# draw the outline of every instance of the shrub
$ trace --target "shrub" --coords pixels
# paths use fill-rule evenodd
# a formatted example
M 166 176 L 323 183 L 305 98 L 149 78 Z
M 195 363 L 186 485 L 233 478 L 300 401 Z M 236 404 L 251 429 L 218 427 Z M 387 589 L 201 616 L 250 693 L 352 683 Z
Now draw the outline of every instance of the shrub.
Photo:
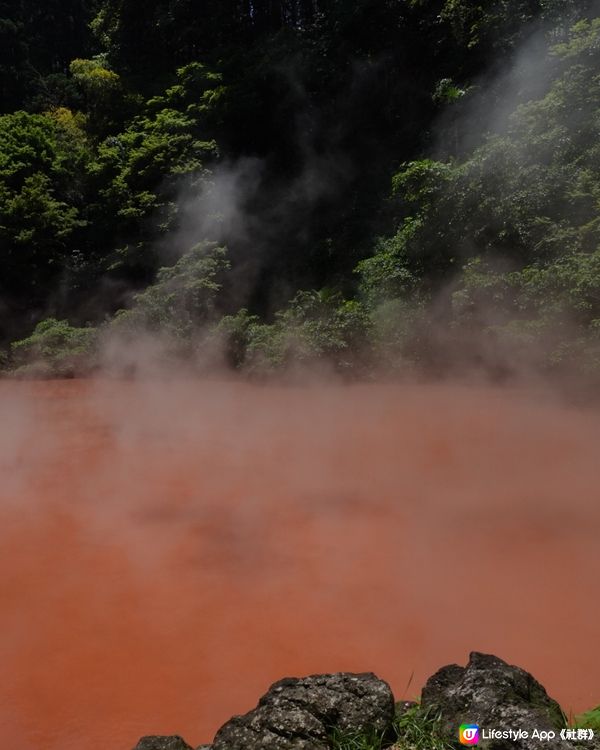
M 118 313 L 113 324 L 114 329 L 127 333 L 146 332 L 162 333 L 178 342 L 190 342 L 195 332 L 213 321 L 217 316 L 216 304 L 218 295 L 222 287 L 224 275 L 230 266 L 226 256 L 226 248 L 203 242 L 195 246 L 173 265 L 159 270 L 155 283 L 134 297 L 134 305 L 128 310 L 123 310 Z
M 11 358 L 12 372 L 17 375 L 49 377 L 71 377 L 89 372 L 93 368 L 96 338 L 96 330 L 92 328 L 79 328 L 71 326 L 68 321 L 49 318 L 39 323 L 29 337 L 11 344 Z

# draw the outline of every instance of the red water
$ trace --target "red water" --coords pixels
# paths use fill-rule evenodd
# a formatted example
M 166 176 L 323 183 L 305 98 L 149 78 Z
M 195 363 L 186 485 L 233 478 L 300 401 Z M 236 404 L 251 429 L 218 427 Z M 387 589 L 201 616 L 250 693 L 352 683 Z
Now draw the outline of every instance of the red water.
M 327 386 L 298 389 L 219 383 L 126 383 L 108 382 L 0 383 L 0 565 L 0 734 L 5 745 L 23 750 L 129 750 L 143 733 L 180 733 L 192 744 L 210 740 L 218 727 L 234 713 L 249 710 L 271 682 L 283 676 L 340 670 L 372 670 L 392 683 L 397 699 L 416 697 L 425 678 L 446 662 L 465 662 L 470 649 L 493 652 L 532 671 L 567 710 L 580 710 L 600 703 L 600 673 L 598 576 L 600 571 L 599 412 L 570 409 L 519 394 L 455 386 Z

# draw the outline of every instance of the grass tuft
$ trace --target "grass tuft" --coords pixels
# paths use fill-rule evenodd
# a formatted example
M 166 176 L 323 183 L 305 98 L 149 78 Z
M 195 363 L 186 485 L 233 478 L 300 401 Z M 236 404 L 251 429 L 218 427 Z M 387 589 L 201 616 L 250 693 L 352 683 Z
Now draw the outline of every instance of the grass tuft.
M 415 705 L 400 715 L 394 722 L 394 728 L 398 738 L 394 747 L 403 750 L 450 750 L 454 745 L 443 736 L 440 710 L 431 707 L 424 710 L 420 705 Z
M 390 731 L 377 731 L 371 728 L 366 730 L 349 732 L 334 728 L 330 735 L 330 743 L 332 750 L 384 750 L 389 747 L 398 750 L 452 750 L 453 744 L 442 736 L 441 719 L 440 712 L 431 708 L 422 709 L 419 705 L 415 705 L 397 716 L 394 720 Z
M 596 732 L 600 732 L 600 705 L 598 707 L 576 717 L 575 722 L 575 727 L 588 728 L 592 729 Z
M 371 728 L 360 731 L 345 731 L 334 728 L 330 736 L 330 743 L 333 750 L 381 750 L 385 747 L 389 747 L 389 742 L 384 744 L 385 732 L 377 731 Z

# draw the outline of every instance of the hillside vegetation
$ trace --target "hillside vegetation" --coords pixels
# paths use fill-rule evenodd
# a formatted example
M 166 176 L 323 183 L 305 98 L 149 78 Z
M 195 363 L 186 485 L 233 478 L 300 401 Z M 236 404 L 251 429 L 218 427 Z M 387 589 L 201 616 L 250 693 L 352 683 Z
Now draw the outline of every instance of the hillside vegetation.
M 182 0 L 3 0 L 0 7 L 0 363 L 5 370 L 65 375 L 92 369 L 112 336 L 126 342 L 157 335 L 168 355 L 204 364 L 219 361 L 254 374 L 318 362 L 353 377 L 418 370 L 434 374 L 476 367 L 502 378 L 521 371 L 565 372 L 574 366 L 592 375 L 600 370 L 600 4 L 584 0 L 313 0 L 204 1 Z

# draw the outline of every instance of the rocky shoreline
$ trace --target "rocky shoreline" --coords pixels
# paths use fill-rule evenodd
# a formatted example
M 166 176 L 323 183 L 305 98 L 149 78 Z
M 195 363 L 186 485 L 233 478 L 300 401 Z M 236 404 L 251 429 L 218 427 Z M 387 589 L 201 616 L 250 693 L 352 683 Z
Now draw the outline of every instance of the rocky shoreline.
M 451 665 L 442 668 L 428 680 L 423 689 L 420 703 L 396 702 L 388 684 L 371 673 L 357 674 L 341 673 L 284 679 L 274 684 L 250 713 L 232 718 L 217 733 L 211 745 L 200 745 L 197 750 L 328 750 L 395 748 L 399 750 L 439 750 L 462 746 L 459 742 L 459 727 L 464 724 L 478 725 L 480 729 L 478 747 L 484 750 L 572 750 L 577 749 L 600 750 L 600 732 L 583 724 L 572 728 L 558 703 L 549 697 L 543 686 L 529 673 L 494 656 L 473 652 L 466 667 Z M 175 736 L 148 736 L 141 739 L 133 750 L 194 750 L 182 738 Z

